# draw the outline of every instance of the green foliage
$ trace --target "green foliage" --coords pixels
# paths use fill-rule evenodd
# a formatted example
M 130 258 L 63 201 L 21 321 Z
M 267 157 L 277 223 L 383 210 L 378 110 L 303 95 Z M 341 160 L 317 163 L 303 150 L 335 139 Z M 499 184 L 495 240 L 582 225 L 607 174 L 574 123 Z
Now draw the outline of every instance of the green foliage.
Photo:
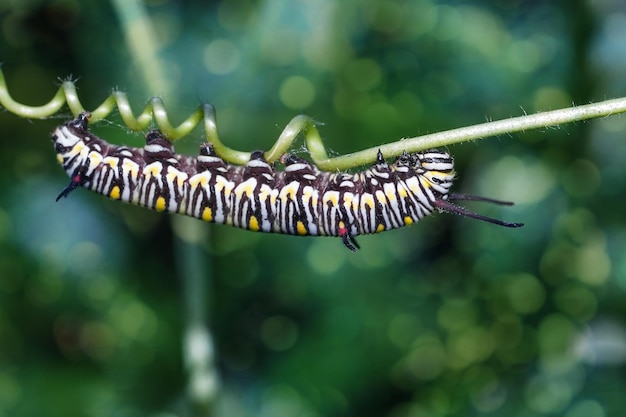
M 621 207 L 626 192 L 624 118 L 611 118 L 451 147 L 460 177 L 454 190 L 515 201 L 518 205 L 494 216 L 527 223 L 522 230 L 509 230 L 441 214 L 406 229 L 360 238 L 362 250 L 353 255 L 335 239 L 264 235 L 196 222 L 196 227 L 210 233 L 201 246 L 213 278 L 207 276 L 212 334 L 216 346 L 221 385 L 216 416 L 387 416 L 391 417 L 508 415 L 611 416 L 621 412 L 626 341 L 623 295 L 626 287 L 626 225 Z M 465 2 L 455 5 L 425 1 L 261 2 L 146 2 L 156 28 L 167 91 L 146 90 L 145 74 L 124 42 L 125 32 L 108 2 L 24 2 L 19 7 L 3 5 L 1 52 L 6 78 L 17 101 L 44 104 L 59 87 L 50 81 L 73 73 L 85 108 L 93 108 L 115 86 L 127 92 L 134 107 L 156 93 L 166 102 L 172 120 L 184 120 L 204 99 L 217 107 L 219 133 L 228 147 L 247 150 L 268 149 L 294 114 L 306 113 L 325 125 L 319 127 L 332 157 L 408 137 L 517 115 L 555 109 L 624 94 L 621 43 L 615 41 L 617 12 L 604 5 L 590 13 L 586 2 Z M 187 415 L 187 378 L 181 352 L 188 307 L 175 258 L 177 242 L 166 216 L 79 192 L 57 204 L 53 200 L 66 183 L 47 138 L 52 128 L 71 116 L 69 111 L 53 120 L 31 121 L 1 114 L 0 194 L 0 416 Z M 98 134 L 117 143 L 141 143 L 114 117 L 96 127 Z M 202 132 L 177 143 L 178 148 L 194 154 Z

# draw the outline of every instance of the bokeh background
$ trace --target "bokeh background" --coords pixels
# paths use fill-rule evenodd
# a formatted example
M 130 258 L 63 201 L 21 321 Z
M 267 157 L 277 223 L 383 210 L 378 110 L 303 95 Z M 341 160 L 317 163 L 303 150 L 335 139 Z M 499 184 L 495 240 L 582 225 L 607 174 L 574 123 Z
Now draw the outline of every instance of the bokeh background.
M 515 201 L 511 209 L 469 203 L 472 210 L 527 225 L 513 230 L 450 215 L 437 214 L 409 228 L 358 238 L 363 250 L 352 254 L 336 239 L 257 234 L 218 225 L 192 224 L 205 234 L 194 262 L 185 257 L 172 217 L 121 204 L 80 190 L 56 204 L 54 200 L 68 181 L 57 162 L 48 136 L 55 126 L 72 117 L 68 109 L 46 120 L 27 120 L 3 111 L 0 121 L 0 416 L 182 416 L 207 414 L 189 405 L 189 379 L 182 348 L 190 301 L 184 271 L 201 270 L 204 306 L 215 348 L 219 393 L 212 415 L 281 417 L 354 416 L 422 417 L 433 416 L 535 416 L 598 417 L 622 415 L 626 382 L 626 166 L 626 118 L 617 116 L 452 146 L 459 177 L 453 190 Z M 95 108 L 115 87 L 127 92 L 137 114 L 151 95 L 161 95 L 175 124 L 206 100 L 217 106 L 220 136 L 227 145 L 242 150 L 268 149 L 290 118 L 303 112 L 317 119 L 330 152 L 338 155 L 421 134 L 626 95 L 626 4 L 618 0 L 502 1 L 367 0 L 145 1 L 145 7 L 156 30 L 164 91 L 148 91 L 138 57 L 132 54 L 118 7 L 104 0 L 1 1 L 0 6 L 0 57 L 11 95 L 30 105 L 46 103 L 66 77 L 76 80 L 84 107 Z M 126 130 L 116 113 L 93 129 L 113 142 L 142 146 L 142 134 Z M 181 152 L 195 153 L 203 135 L 200 129 L 176 145 Z M 306 155 L 300 141 L 296 152 Z

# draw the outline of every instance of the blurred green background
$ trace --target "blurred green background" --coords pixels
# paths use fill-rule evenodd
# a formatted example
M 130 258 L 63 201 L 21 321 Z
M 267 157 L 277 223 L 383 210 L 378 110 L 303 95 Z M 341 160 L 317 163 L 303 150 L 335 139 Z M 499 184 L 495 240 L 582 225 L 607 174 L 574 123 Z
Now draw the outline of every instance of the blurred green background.
M 451 215 L 434 215 L 409 228 L 358 238 L 363 250 L 354 255 L 338 239 L 291 237 L 247 232 L 223 226 L 192 222 L 206 234 L 196 266 L 188 264 L 169 216 L 114 202 L 81 190 L 58 203 L 53 200 L 69 181 L 56 161 L 49 134 L 71 116 L 68 110 L 48 120 L 26 120 L 4 111 L 0 120 L 0 416 L 192 416 L 187 396 L 188 377 L 181 351 L 189 299 L 185 295 L 184 268 L 202 270 L 221 388 L 214 415 L 279 417 L 356 416 L 420 417 L 441 416 L 535 416 L 598 417 L 622 415 L 626 378 L 626 218 L 623 213 L 626 196 L 626 118 L 617 116 L 450 147 L 459 173 L 454 191 L 516 201 L 512 208 L 467 204 L 480 213 L 526 224 L 523 229 L 511 230 Z M 157 30 L 164 85 L 169 91 L 149 91 L 113 5 L 105 0 L 0 1 L 0 57 L 12 96 L 30 105 L 47 103 L 65 77 L 76 79 L 83 106 L 94 109 L 115 87 L 127 91 L 136 114 L 151 95 L 161 95 L 175 124 L 206 100 L 217 106 L 220 136 L 227 145 L 242 150 L 268 149 L 291 117 L 303 112 L 317 119 L 327 147 L 338 155 L 411 136 L 626 95 L 626 3 L 611 1 L 401 1 L 387 0 L 145 1 L 146 9 Z M 113 142 L 141 146 L 142 134 L 129 132 L 115 114 L 93 130 Z M 181 152 L 195 153 L 203 135 L 201 129 L 176 145 Z

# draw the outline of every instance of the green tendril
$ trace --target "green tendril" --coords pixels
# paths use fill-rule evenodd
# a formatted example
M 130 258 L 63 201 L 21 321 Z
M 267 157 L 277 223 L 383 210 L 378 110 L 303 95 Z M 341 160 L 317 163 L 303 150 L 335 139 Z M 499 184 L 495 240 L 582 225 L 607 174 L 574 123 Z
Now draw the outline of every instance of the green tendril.
M 295 116 L 287 125 L 270 150 L 264 154 L 269 163 L 276 161 L 293 146 L 294 142 L 302 133 L 313 162 L 321 169 L 329 171 L 350 169 L 373 163 L 379 149 L 387 158 L 399 156 L 403 152 L 418 152 L 427 149 L 455 144 L 498 135 L 551 126 L 626 112 L 626 97 L 597 103 L 523 116 L 465 127 L 396 141 L 353 153 L 333 158 L 329 158 L 314 120 L 304 115 Z M 202 104 L 176 128 L 170 122 L 164 103 L 157 96 L 150 99 L 139 116 L 135 116 L 125 93 L 120 91 L 114 91 L 95 109 L 91 111 L 91 124 L 104 119 L 116 109 L 127 127 L 135 132 L 145 130 L 154 121 L 158 127 L 172 142 L 190 134 L 202 122 L 208 142 L 212 143 L 217 154 L 227 162 L 242 165 L 250 159 L 250 153 L 234 150 L 224 145 L 218 137 L 215 108 L 209 104 Z M 41 119 L 49 117 L 56 113 L 66 104 L 75 116 L 85 110 L 79 99 L 74 82 L 64 81 L 54 97 L 46 104 L 39 106 L 30 106 L 19 103 L 12 98 L 8 91 L 4 75 L 0 67 L 0 104 L 12 113 L 25 118 Z

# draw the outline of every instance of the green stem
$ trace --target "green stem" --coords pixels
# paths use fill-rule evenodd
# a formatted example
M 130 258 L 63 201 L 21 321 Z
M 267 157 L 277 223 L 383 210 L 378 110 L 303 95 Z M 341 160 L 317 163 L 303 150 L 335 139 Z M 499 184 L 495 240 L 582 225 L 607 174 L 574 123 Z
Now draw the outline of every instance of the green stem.
M 208 142 L 212 144 L 216 153 L 225 160 L 237 164 L 242 165 L 250 160 L 250 153 L 233 150 L 224 145 L 219 138 L 217 130 L 216 116 L 214 107 L 209 104 L 205 104 L 203 107 L 204 118 L 203 118 L 206 137 Z
M 349 169 L 373 163 L 379 148 L 385 157 L 399 156 L 403 151 L 416 152 L 431 148 L 446 146 L 488 137 L 557 125 L 594 118 L 604 117 L 626 112 L 626 97 L 601 102 L 529 115 L 464 127 L 417 137 L 403 139 L 334 158 L 328 158 L 325 148 L 314 121 L 310 118 L 302 115 L 294 117 L 285 128 L 273 146 L 265 155 L 268 161 L 275 161 L 292 147 L 294 141 L 303 133 L 313 161 L 320 169 L 330 171 Z M 124 123 L 131 129 L 136 131 L 145 130 L 154 119 L 158 127 L 172 140 L 177 140 L 191 133 L 198 124 L 203 123 L 208 141 L 212 142 L 218 155 L 228 162 L 243 165 L 250 159 L 250 153 L 231 149 L 222 143 L 217 132 L 215 110 L 210 104 L 203 104 L 176 128 L 169 121 L 166 110 L 161 99 L 154 97 L 146 105 L 142 113 L 137 118 L 133 113 L 125 93 L 116 91 L 92 112 L 91 123 L 102 120 L 117 107 Z M 66 102 L 74 115 L 84 110 L 77 95 L 74 83 L 70 81 L 65 81 L 50 102 L 41 106 L 29 106 L 16 102 L 9 94 L 3 73 L 0 68 L 0 104 L 14 114 L 29 118 L 43 118 L 54 115 Z
M 313 120 L 306 116 L 300 115 L 295 117 L 289 122 L 271 149 L 265 155 L 267 160 L 271 162 L 279 159 L 281 155 L 285 153 L 291 148 L 294 141 L 302 131 L 304 132 L 306 144 L 313 160 L 323 160 L 328 158 L 326 151 L 321 138 Z
M 30 106 L 19 103 L 13 99 L 11 95 L 9 94 L 4 75 L 0 67 L 0 104 L 9 111 L 19 116 L 27 118 L 33 118 L 40 119 L 48 117 L 59 111 L 62 106 L 66 103 L 66 98 L 65 91 L 62 86 L 50 101 L 46 104 L 39 106 Z
M 626 112 L 626 98 L 618 98 L 597 103 L 523 116 L 475 125 L 450 130 L 406 139 L 330 159 L 313 159 L 317 166 L 325 170 L 342 170 L 371 163 L 375 160 L 379 148 L 385 157 L 392 157 L 400 155 L 404 151 L 415 152 L 499 135 L 558 125 L 583 120 L 608 116 Z

